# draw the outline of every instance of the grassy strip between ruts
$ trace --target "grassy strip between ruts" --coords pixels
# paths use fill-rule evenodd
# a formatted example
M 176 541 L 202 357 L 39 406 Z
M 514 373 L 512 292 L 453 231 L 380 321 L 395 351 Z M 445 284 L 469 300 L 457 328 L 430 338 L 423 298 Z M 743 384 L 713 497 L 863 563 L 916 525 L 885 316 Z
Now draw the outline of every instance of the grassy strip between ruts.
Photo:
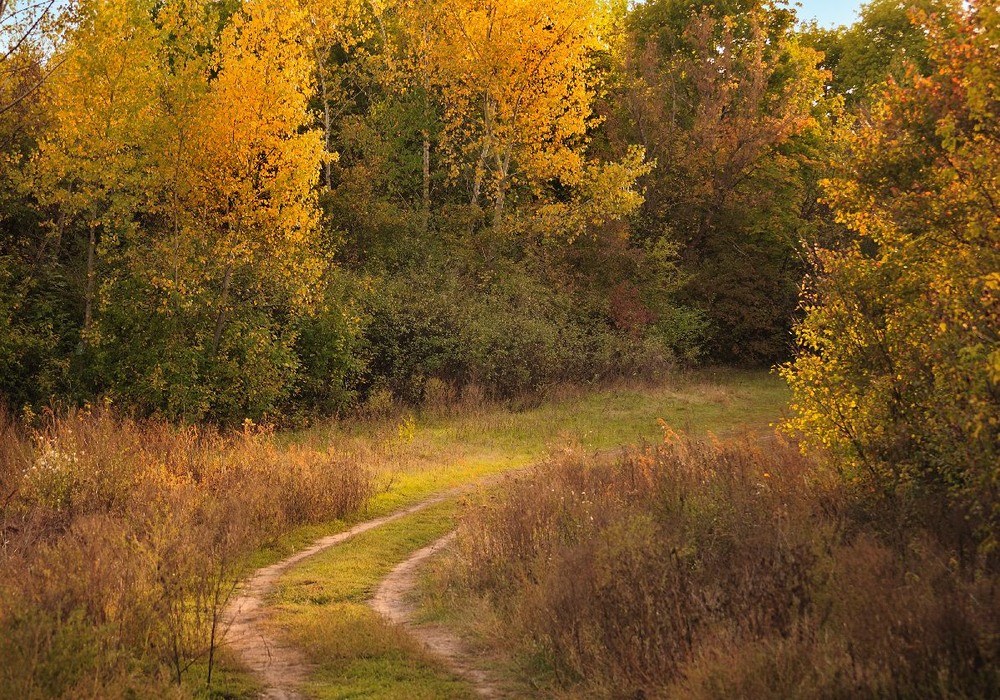
M 301 649 L 317 667 L 304 691 L 318 698 L 466 698 L 474 694 L 468 685 L 456 679 L 435 660 L 428 657 L 408 635 L 381 619 L 366 603 L 381 579 L 414 551 L 434 541 L 454 528 L 458 502 L 451 500 L 361 535 L 339 546 L 318 555 L 283 577 L 272 599 L 276 614 L 273 621 L 284 637 Z

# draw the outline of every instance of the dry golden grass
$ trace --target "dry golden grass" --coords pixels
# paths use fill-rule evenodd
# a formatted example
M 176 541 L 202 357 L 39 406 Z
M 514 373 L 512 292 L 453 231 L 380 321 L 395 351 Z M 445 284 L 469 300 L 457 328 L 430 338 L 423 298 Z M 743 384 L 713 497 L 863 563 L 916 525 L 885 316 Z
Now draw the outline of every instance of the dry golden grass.
M 960 523 L 938 520 L 933 528 L 903 524 L 890 503 L 855 492 L 780 441 L 744 440 L 701 442 L 675 436 L 663 445 L 601 460 L 568 451 L 542 469 L 516 478 L 465 513 L 459 529 L 458 554 L 430 578 L 438 609 L 473 610 L 483 645 L 521 659 L 514 674 L 528 674 L 550 694 L 589 697 L 765 698 L 814 697 L 990 697 L 1000 685 L 1000 570 L 963 566 L 954 546 Z
M 235 582 L 252 566 L 273 562 L 312 540 L 342 528 L 344 523 L 389 512 L 428 496 L 506 470 L 533 463 L 570 435 L 592 451 L 657 435 L 656 416 L 724 433 L 747 421 L 759 428 L 777 415 L 786 398 L 779 382 L 762 374 L 729 373 L 717 378 L 681 378 L 667 386 L 625 385 L 595 389 L 553 387 L 549 400 L 514 406 L 489 404 L 474 388 L 461 395 L 445 385 L 432 386 L 420 410 L 389 402 L 366 409 L 364 418 L 320 423 L 305 431 L 276 434 L 249 424 L 241 431 L 221 433 L 209 427 L 181 427 L 154 421 L 137 422 L 100 410 L 41 416 L 28 428 L 0 417 L 0 659 L 0 697 L 187 697 L 205 686 L 215 622 Z M 232 697 L 253 697 L 253 691 L 230 663 L 212 664 L 235 672 L 213 687 Z M 728 388 L 711 389 L 718 380 Z
M 209 428 L 179 427 L 159 422 L 134 422 L 101 410 L 45 416 L 37 429 L 27 430 L 0 415 L 0 659 L 0 697 L 112 697 L 132 693 L 144 696 L 181 692 L 176 688 L 195 664 L 203 674 L 220 637 L 219 614 L 242 573 L 247 556 L 296 525 L 328 521 L 359 510 L 373 493 L 373 479 L 362 468 L 330 452 L 299 446 L 278 448 L 269 432 L 249 425 L 241 432 L 223 434 Z

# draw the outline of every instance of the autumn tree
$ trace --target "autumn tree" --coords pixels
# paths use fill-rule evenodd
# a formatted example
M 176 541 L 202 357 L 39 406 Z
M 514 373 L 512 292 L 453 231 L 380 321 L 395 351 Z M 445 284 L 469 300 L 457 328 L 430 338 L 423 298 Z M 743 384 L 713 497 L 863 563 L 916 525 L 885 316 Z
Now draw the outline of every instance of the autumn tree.
M 79 4 L 77 26 L 67 46 L 65 67 L 49 86 L 56 124 L 35 158 L 35 181 L 41 204 L 51 211 L 54 236 L 64 228 L 86 235 L 82 338 L 93 350 L 93 363 L 107 389 L 131 403 L 187 417 L 257 415 L 289 392 L 296 369 L 294 319 L 310 312 L 326 262 L 318 250 L 315 191 L 323 149 L 308 109 L 314 64 L 304 32 L 307 25 L 302 11 L 262 0 L 223 17 L 217 4 L 190 0 L 158 4 L 138 0 L 128 3 L 96 1 Z
M 860 7 L 859 20 L 850 26 L 828 29 L 813 25 L 802 31 L 802 42 L 824 53 L 823 67 L 830 71 L 829 89 L 835 94 L 843 97 L 849 110 L 865 106 L 875 98 L 887 80 L 905 81 L 910 73 L 923 74 L 929 69 L 929 38 L 919 23 L 914 21 L 919 14 L 934 15 L 944 22 L 948 22 L 952 12 L 961 4 L 952 0 L 911 0 L 907 2 L 896 0 L 871 0 Z
M 839 173 L 825 184 L 827 196 L 839 219 L 858 236 L 842 248 L 821 251 L 804 301 L 807 315 L 797 329 L 798 357 L 783 371 L 792 386 L 796 415 L 791 425 L 803 433 L 809 446 L 828 449 L 847 478 L 865 482 L 898 497 L 945 496 L 969 518 L 987 549 L 995 548 L 1000 534 L 1000 496 L 997 492 L 1000 436 L 1000 172 L 997 108 L 1000 103 L 1000 14 L 994 5 L 983 3 L 954 12 L 942 22 L 923 14 L 920 27 L 928 34 L 929 75 L 912 72 L 907 85 L 891 85 L 858 131 L 845 134 Z
M 553 199 L 550 187 L 590 189 L 579 201 L 595 202 L 595 196 L 610 195 L 605 181 L 621 176 L 610 189 L 625 194 L 642 170 L 642 155 L 636 151 L 611 170 L 587 161 L 585 151 L 588 129 L 596 122 L 593 112 L 594 87 L 589 76 L 593 52 L 602 46 L 598 32 L 601 4 L 594 2 L 508 0 L 503 2 L 452 2 L 435 4 L 434 38 L 429 49 L 435 87 L 441 90 L 444 106 L 441 146 L 450 175 L 467 187 L 469 205 L 476 209 L 489 203 L 495 228 L 503 222 L 513 194 Z M 602 204 L 611 219 L 628 213 L 640 200 L 624 198 L 604 197 Z
M 634 180 L 649 167 L 640 148 L 613 154 L 590 151 L 594 97 L 603 78 L 599 58 L 607 49 L 600 29 L 603 7 L 564 3 L 495 3 L 489 8 L 427 0 L 408 0 L 371 6 L 358 23 L 372 29 L 360 45 L 340 47 L 330 55 L 343 93 L 349 96 L 334 119 L 333 140 L 339 159 L 330 166 L 333 188 L 322 196 L 328 217 L 345 241 L 339 252 L 345 265 L 369 277 L 363 283 L 371 383 L 388 383 L 399 395 L 417 399 L 428 376 L 461 383 L 472 378 L 508 393 L 586 365 L 604 340 L 613 345 L 618 329 L 610 320 L 606 285 L 574 262 L 576 241 L 606 239 L 623 250 L 629 247 L 625 219 L 642 201 Z M 593 338 L 590 349 L 568 338 Z M 630 335 L 622 344 L 641 343 Z
M 704 3 L 663 0 L 636 7 L 628 19 L 629 41 L 623 67 L 625 77 L 610 106 L 609 129 L 617 143 L 640 142 L 659 166 L 645 181 L 647 194 L 639 230 L 645 238 L 677 241 L 689 279 L 683 299 L 704 311 L 715 327 L 712 353 L 720 359 L 755 362 L 772 360 L 784 355 L 801 269 L 796 247 L 806 225 L 801 213 L 810 196 L 805 168 L 818 156 L 823 74 L 817 67 L 822 55 L 800 45 L 793 31 L 793 14 L 778 4 L 767 2 Z
M 49 265 L 39 264 L 39 252 L 45 249 L 47 239 L 24 192 L 22 168 L 47 126 L 48 116 L 41 87 L 59 64 L 58 60 L 46 61 L 46 54 L 57 41 L 56 31 L 59 14 L 55 2 L 10 2 L 0 2 L 0 376 L 5 377 L 5 388 L 0 394 L 16 405 L 30 398 L 64 391 L 66 344 L 71 346 L 78 338 L 64 311 L 66 299 L 65 278 Z
M 38 0 L 31 2 L 8 0 L 0 0 L 0 117 L 9 122 L 8 113 L 20 111 L 21 104 L 31 98 L 58 67 L 59 60 L 46 62 L 43 56 L 48 41 L 58 33 L 58 25 L 62 16 L 57 0 Z
M 135 214 L 150 185 L 142 160 L 157 112 L 157 105 L 149 96 L 154 93 L 160 68 L 156 54 L 158 36 L 147 3 L 139 0 L 125 3 L 92 2 L 79 5 L 75 38 L 62 49 L 63 67 L 50 83 L 49 96 L 55 127 L 40 144 L 33 174 L 40 205 L 53 213 L 50 225 L 57 249 L 64 234 L 81 233 L 85 239 L 81 246 L 83 277 L 81 288 L 83 342 L 90 342 L 101 269 L 100 259 L 135 228 Z

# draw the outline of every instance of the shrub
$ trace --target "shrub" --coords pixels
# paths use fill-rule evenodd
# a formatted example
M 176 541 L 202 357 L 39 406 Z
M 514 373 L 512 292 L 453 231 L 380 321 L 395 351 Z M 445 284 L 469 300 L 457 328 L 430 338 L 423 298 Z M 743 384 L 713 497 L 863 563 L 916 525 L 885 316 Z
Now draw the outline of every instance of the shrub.
M 248 424 L 242 432 L 222 433 L 215 430 L 123 419 L 103 410 L 44 415 L 41 428 L 29 431 L 0 416 L 0 654 L 7 662 L 0 666 L 0 697 L 62 697 L 165 696 L 187 676 L 192 663 L 203 658 L 219 642 L 218 615 L 244 570 L 245 557 L 296 525 L 323 522 L 360 509 L 373 491 L 371 477 L 358 467 L 329 452 L 303 448 L 278 449 L 268 431 Z
M 570 380 L 581 381 L 635 375 L 654 375 L 673 365 L 674 355 L 664 333 L 654 332 L 639 336 L 615 328 L 606 314 L 581 307 L 572 294 L 545 284 L 537 276 L 517 265 L 505 265 L 489 274 L 487 281 L 474 281 L 434 260 L 416 270 L 402 272 L 381 280 L 366 302 L 370 322 L 364 335 L 369 355 L 368 369 L 370 384 L 383 385 L 404 401 L 420 404 L 429 378 L 458 388 L 471 383 L 481 386 L 491 397 L 504 398 L 537 391 L 548 384 Z
M 995 86 L 999 78 L 995 53 L 1000 34 L 997 7 L 986 4 L 954 10 L 954 27 L 947 30 L 925 20 L 931 73 L 907 86 L 891 85 L 867 124 L 846 135 L 839 176 L 826 183 L 826 193 L 840 220 L 856 233 L 855 239 L 836 249 L 818 252 L 818 268 L 805 299 L 807 315 L 797 329 L 799 357 L 783 371 L 792 388 L 796 416 L 789 425 L 804 435 L 806 445 L 831 455 L 847 479 L 863 480 L 890 497 L 916 500 L 945 497 L 971 521 L 984 556 L 996 551 L 1000 541 L 1000 345 L 1000 275 L 1000 227 L 997 216 L 999 157 Z

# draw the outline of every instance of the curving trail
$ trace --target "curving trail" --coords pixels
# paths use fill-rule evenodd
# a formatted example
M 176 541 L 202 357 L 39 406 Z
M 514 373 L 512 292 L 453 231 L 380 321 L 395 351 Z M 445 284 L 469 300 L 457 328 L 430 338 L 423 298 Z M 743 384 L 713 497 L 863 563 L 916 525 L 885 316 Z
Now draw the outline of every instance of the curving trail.
M 444 492 L 401 510 L 356 525 L 345 531 L 319 539 L 308 547 L 276 563 L 258 570 L 242 586 L 223 611 L 223 628 L 226 632 L 224 642 L 251 671 L 263 681 L 266 687 L 262 697 L 272 700 L 299 700 L 304 697 L 297 689 L 306 679 L 311 668 L 302 653 L 294 647 L 281 643 L 270 634 L 263 623 L 269 614 L 265 599 L 274 588 L 279 577 L 292 567 L 307 558 L 344 542 L 360 534 L 420 511 L 463 493 L 469 487 L 461 487 Z
M 481 697 L 498 698 L 504 695 L 485 672 L 474 663 L 475 657 L 466 644 L 450 630 L 439 624 L 415 624 L 413 618 L 417 608 L 411 601 L 412 595 L 418 584 L 419 569 L 428 559 L 449 545 L 456 535 L 454 531 L 430 545 L 413 553 L 409 558 L 397 566 L 380 584 L 374 597 L 369 601 L 369 605 L 391 622 L 404 628 L 432 654 L 441 659 L 450 671 L 470 682 Z

